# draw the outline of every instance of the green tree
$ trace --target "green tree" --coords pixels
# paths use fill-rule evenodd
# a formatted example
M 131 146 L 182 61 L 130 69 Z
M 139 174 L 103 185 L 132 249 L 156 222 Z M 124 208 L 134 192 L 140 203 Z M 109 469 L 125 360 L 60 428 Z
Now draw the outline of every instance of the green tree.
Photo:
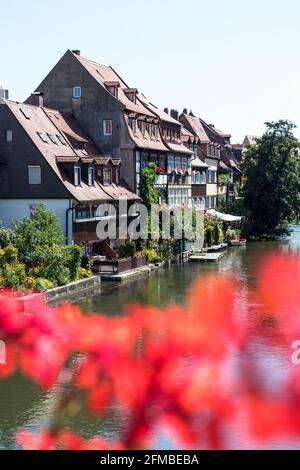
M 288 121 L 281 120 L 277 122 L 266 123 L 267 130 L 261 139 L 247 151 L 243 164 L 243 171 L 245 179 L 243 191 L 245 209 L 248 213 L 248 225 L 250 229 L 250 235 L 261 236 L 276 236 L 288 233 L 288 224 L 299 218 L 300 210 L 300 167 L 299 144 L 293 133 L 295 125 Z
M 152 204 L 158 204 L 159 200 L 159 192 L 155 189 L 156 171 L 156 164 L 152 163 L 142 170 L 141 191 L 141 197 L 144 203 L 148 210 L 150 210 Z
M 56 214 L 48 210 L 44 204 L 41 204 L 31 218 L 25 217 L 23 221 L 16 221 L 14 224 L 14 242 L 19 252 L 24 258 L 29 260 L 38 247 L 41 251 L 45 248 L 50 248 L 56 246 L 63 246 L 64 242 L 64 238 L 58 218 Z

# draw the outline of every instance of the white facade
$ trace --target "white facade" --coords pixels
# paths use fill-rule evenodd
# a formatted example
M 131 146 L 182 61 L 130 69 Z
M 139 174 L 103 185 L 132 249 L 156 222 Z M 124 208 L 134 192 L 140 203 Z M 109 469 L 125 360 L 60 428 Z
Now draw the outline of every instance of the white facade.
M 0 221 L 3 226 L 7 228 L 12 228 L 14 220 L 22 220 L 26 217 L 30 217 L 33 210 L 42 203 L 46 204 L 47 209 L 57 214 L 64 234 L 66 237 L 67 225 L 66 219 L 69 218 L 68 229 L 68 242 L 72 242 L 72 212 L 67 210 L 72 206 L 72 199 L 0 199 Z

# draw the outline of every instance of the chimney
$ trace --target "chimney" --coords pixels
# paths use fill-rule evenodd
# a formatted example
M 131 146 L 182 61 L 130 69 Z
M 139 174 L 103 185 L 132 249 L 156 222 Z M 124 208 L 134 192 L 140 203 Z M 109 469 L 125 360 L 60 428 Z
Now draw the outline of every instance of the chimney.
M 183 110 L 183 114 L 186 114 L 187 116 L 188 112 L 187 108 L 184 108 Z
M 191 117 L 195 117 L 192 111 L 191 109 L 189 114 Z
M 27 99 L 26 103 L 29 104 L 39 107 L 43 107 L 44 103 L 43 95 L 45 95 L 41 92 L 36 92 L 32 93 L 28 100 Z
M 79 56 L 81 55 L 81 51 L 79 50 L 72 50 L 71 52 L 76 55 L 80 55 Z
M 179 112 L 177 110 L 173 109 L 172 108 L 170 113 L 172 118 L 173 118 L 178 121 L 179 117 Z
M 5 89 L 4 90 L 0 84 L 0 103 L 4 103 L 4 101 L 9 99 L 9 91 Z
M 168 108 L 164 108 L 164 112 L 167 114 L 169 114 L 169 109 Z

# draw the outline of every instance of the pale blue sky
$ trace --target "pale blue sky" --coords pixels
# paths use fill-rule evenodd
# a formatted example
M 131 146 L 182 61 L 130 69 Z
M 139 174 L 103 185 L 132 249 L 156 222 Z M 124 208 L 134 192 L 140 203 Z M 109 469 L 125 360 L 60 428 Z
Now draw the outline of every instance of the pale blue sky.
M 130 86 L 139 88 L 158 107 L 174 107 L 181 111 L 184 106 L 227 132 L 231 132 L 234 140 L 241 140 L 246 133 L 253 134 L 262 133 L 264 121 L 288 118 L 300 126 L 300 4 L 299 0 L 216 0 L 212 1 L 194 0 L 72 0 L 10 0 L 1 3 L 0 41 L 1 47 L 0 82 L 11 91 L 11 99 L 24 100 L 59 59 L 67 49 L 80 49 L 83 55 L 101 63 L 114 66 Z M 300 136 L 300 128 L 296 133 Z

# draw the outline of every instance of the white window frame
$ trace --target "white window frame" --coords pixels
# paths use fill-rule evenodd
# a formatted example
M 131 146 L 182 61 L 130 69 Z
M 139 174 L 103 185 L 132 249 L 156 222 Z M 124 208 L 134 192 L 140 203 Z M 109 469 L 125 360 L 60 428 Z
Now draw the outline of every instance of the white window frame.
M 88 170 L 88 185 L 91 186 L 89 187 L 94 186 L 95 178 L 95 170 L 93 165 L 89 165 Z
M 73 87 L 73 98 L 76 99 L 80 99 L 82 94 L 82 91 L 81 86 L 77 86 Z
M 81 185 L 81 168 L 80 164 L 75 164 L 74 167 L 74 185 L 77 187 Z
M 31 185 L 41 185 L 42 182 L 41 167 L 40 165 L 28 165 L 28 184 Z M 34 170 L 38 170 L 36 174 L 34 174 Z
M 104 120 L 103 121 L 103 132 L 104 136 L 112 136 L 112 120 L 110 119 L 106 119 Z

